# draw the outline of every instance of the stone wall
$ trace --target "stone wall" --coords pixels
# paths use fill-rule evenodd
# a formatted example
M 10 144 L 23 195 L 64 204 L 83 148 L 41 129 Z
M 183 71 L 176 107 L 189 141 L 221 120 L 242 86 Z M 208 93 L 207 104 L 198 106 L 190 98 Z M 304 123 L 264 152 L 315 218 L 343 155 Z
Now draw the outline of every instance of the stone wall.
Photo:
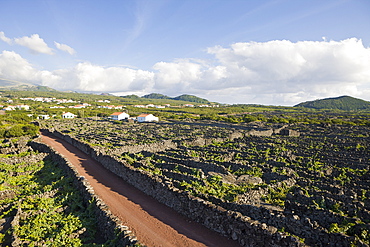
M 100 163 L 105 167 L 148 195 L 152 196 L 160 202 L 170 207 L 193 220 L 198 222 L 230 239 L 236 240 L 243 246 L 305 246 L 298 239 L 278 231 L 277 227 L 269 226 L 233 210 L 227 210 L 208 201 L 192 196 L 188 193 L 175 188 L 170 180 L 160 175 L 153 175 L 135 168 L 108 155 L 103 154 L 88 145 L 60 132 L 54 131 L 54 135 L 65 140 L 90 156 Z
M 114 240 L 117 245 L 115 246 L 127 246 L 132 245 L 138 242 L 135 236 L 132 235 L 127 226 L 124 226 L 122 222 L 115 216 L 109 211 L 108 207 L 95 193 L 93 189 L 88 182 L 84 177 L 79 175 L 77 171 L 74 167 L 64 156 L 60 154 L 52 148 L 35 140 L 28 144 L 35 150 L 42 152 L 47 153 L 51 159 L 63 169 L 73 180 L 74 185 L 80 192 L 82 196 L 83 202 L 87 205 L 92 203 L 98 224 L 98 229 L 102 234 L 106 240 Z

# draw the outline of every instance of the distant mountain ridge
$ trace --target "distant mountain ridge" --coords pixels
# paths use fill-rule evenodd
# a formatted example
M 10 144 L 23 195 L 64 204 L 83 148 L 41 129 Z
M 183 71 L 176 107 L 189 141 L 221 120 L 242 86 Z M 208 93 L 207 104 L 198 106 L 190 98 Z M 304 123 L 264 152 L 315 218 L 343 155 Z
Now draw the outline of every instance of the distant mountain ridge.
M 318 109 L 328 109 L 349 110 L 347 111 L 356 110 L 363 110 L 370 109 L 370 102 L 360 99 L 355 98 L 350 96 L 341 96 L 339 97 L 331 98 L 319 99 L 317 100 L 304 102 L 296 105 L 293 107 L 302 107 Z
M 197 103 L 204 104 L 209 104 L 212 102 L 210 102 L 206 99 L 205 99 L 192 95 L 185 94 L 175 97 L 172 98 L 162 94 L 156 93 L 152 93 L 147 95 L 142 96 L 142 98 L 153 99 L 168 99 L 185 101 Z
M 0 90 L 20 91 L 51 91 L 56 92 L 57 90 L 51 88 L 46 86 L 42 86 L 29 83 L 20 82 L 15 80 L 4 79 L 0 78 Z

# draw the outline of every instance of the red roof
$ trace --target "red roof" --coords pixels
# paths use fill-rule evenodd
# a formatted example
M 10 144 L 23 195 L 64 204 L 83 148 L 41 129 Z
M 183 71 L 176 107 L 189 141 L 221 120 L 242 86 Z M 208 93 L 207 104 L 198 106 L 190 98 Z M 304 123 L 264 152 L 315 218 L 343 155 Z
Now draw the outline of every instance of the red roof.
M 150 115 L 152 114 L 142 114 L 137 117 L 145 117 Z
M 123 113 L 124 112 L 114 112 L 116 113 L 112 113 L 111 116 L 114 115 L 119 115 Z

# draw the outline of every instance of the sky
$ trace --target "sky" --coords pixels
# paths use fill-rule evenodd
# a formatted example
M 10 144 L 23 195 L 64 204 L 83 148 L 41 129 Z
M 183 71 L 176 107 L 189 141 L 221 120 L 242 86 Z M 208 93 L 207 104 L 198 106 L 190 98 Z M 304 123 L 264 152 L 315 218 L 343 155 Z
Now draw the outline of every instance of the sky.
M 370 0 L 166 0 L 65 0 L 61 1 L 47 0 L 0 0 L 0 78 L 48 86 L 58 90 L 71 90 L 79 92 L 110 93 L 117 95 L 160 93 L 173 97 L 183 94 L 191 94 L 216 102 L 232 104 L 258 104 L 291 106 L 305 101 L 347 95 L 370 101 Z

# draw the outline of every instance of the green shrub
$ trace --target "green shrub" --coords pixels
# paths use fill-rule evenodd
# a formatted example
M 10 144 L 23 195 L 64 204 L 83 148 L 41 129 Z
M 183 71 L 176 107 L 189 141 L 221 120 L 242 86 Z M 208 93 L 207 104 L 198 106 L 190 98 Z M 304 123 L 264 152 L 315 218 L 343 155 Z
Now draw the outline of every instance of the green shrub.
M 31 124 L 16 124 L 18 125 L 13 125 L 13 126 L 6 130 L 2 129 L 0 131 L 0 137 L 2 138 L 6 137 L 4 138 L 18 137 L 26 135 L 31 135 L 33 136 L 37 134 L 39 130 L 39 127 L 35 125 Z
M 23 136 L 24 134 L 24 132 L 21 126 L 19 125 L 15 125 L 13 126 L 7 130 L 6 130 L 4 135 L 6 138 L 15 137 Z

